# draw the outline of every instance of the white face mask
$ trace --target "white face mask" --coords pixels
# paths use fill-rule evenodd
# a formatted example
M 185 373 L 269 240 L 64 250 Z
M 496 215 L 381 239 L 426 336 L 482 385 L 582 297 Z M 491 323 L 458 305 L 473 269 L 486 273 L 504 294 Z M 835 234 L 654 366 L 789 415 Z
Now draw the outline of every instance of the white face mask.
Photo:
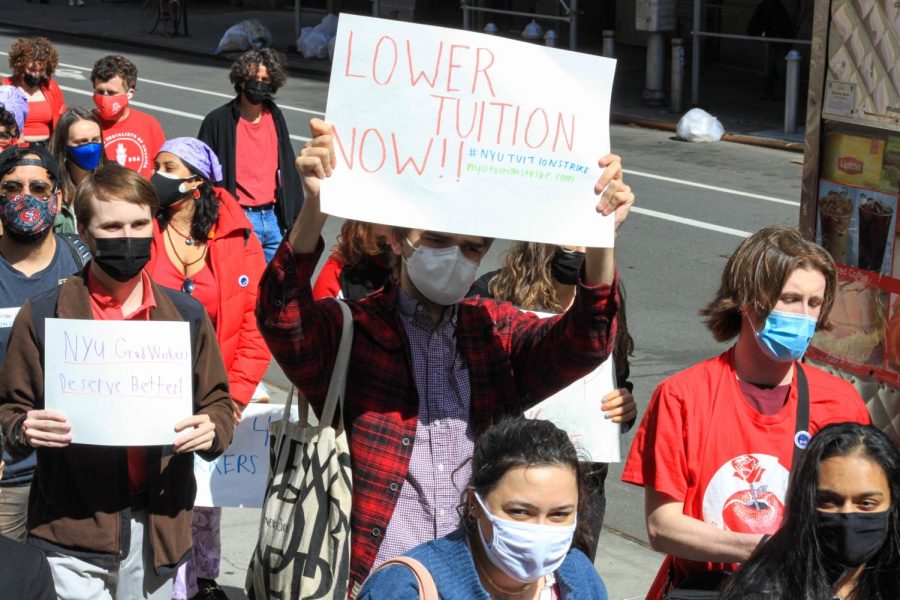
M 433 248 L 425 246 L 414 247 L 409 239 L 404 240 L 415 250 L 410 257 L 404 259 L 408 276 L 417 289 L 429 300 L 439 305 L 448 306 L 459 302 L 467 293 L 475 281 L 478 265 L 464 256 L 459 246 L 452 246 L 444 248 Z
M 487 556 L 493 564 L 511 578 L 524 583 L 532 582 L 558 569 L 563 562 L 571 546 L 577 522 L 569 526 L 543 525 L 499 519 L 489 512 L 477 492 L 475 497 L 493 527 L 493 538 L 489 544 L 485 539 L 480 520 L 478 522 L 479 535 Z

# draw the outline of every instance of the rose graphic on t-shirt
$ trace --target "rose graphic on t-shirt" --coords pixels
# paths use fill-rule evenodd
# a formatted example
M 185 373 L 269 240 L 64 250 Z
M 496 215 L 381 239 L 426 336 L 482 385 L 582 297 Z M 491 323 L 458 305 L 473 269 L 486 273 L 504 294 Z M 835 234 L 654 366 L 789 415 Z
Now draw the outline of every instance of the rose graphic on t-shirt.
M 757 459 L 751 455 L 745 455 L 732 460 L 731 464 L 734 469 L 734 476 L 746 483 L 750 489 L 736 492 L 729 497 L 723 508 L 723 518 L 725 527 L 732 531 L 747 533 L 774 533 L 780 525 L 784 514 L 784 506 L 774 493 L 768 492 L 766 485 L 756 485 L 761 481 L 766 469 L 762 467 Z
M 703 499 L 703 513 L 705 521 L 727 530 L 745 533 L 773 533 L 779 528 L 784 516 L 783 498 L 786 490 L 789 473 L 778 461 L 776 457 L 763 454 L 745 454 L 729 460 L 718 469 L 707 486 Z

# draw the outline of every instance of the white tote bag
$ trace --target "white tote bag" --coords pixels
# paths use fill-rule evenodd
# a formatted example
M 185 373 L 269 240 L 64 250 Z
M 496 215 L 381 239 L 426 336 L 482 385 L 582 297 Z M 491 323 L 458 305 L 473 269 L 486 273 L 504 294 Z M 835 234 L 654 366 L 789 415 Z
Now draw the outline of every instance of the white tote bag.
M 298 392 L 299 422 L 290 422 L 291 393 L 286 403 L 282 419 L 270 424 L 270 474 L 263 506 L 258 544 L 251 559 L 246 582 L 247 595 L 254 600 L 288 600 L 337 599 L 346 597 L 349 574 L 352 477 L 348 442 L 343 423 L 343 401 L 349 357 L 353 339 L 353 322 L 349 307 L 344 302 L 338 301 L 343 314 L 343 331 L 322 415 L 318 425 L 308 423 L 309 404 Z

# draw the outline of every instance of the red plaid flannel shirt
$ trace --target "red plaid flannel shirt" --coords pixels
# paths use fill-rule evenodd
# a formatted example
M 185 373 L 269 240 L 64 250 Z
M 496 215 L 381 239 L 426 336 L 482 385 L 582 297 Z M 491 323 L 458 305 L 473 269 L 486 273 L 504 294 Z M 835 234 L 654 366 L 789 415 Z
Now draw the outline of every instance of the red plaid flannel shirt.
M 404 329 L 395 311 L 396 284 L 391 283 L 365 300 L 348 302 L 354 318 L 354 336 L 346 389 L 344 421 L 348 434 L 353 472 L 350 589 L 363 582 L 371 568 L 406 477 L 415 437 L 419 404 Z M 595 369 L 612 352 L 618 299 L 615 285 L 580 286 L 573 307 L 562 316 L 544 319 L 520 311 L 509 303 L 473 297 L 460 302 L 456 333 L 458 349 L 467 363 L 471 384 L 471 420 L 477 436 L 502 416 L 517 415 Z M 295 254 L 286 240 L 274 256 L 261 281 L 257 310 L 260 331 L 285 374 L 301 390 L 317 412 L 322 409 L 341 336 L 342 318 L 339 306 L 331 299 L 313 301 L 310 280 L 324 246 L 321 238 L 315 253 Z

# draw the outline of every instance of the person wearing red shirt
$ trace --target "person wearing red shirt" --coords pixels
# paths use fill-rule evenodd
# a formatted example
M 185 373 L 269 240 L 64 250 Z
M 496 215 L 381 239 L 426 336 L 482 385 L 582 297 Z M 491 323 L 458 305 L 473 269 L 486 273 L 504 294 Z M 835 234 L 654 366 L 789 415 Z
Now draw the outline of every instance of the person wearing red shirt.
M 129 101 L 135 96 L 138 71 L 133 62 L 119 55 L 109 55 L 100 59 L 94 64 L 91 75 L 95 113 L 101 122 L 105 154 L 108 159 L 136 172 L 149 179 L 154 169 L 153 160 L 166 138 L 161 126 L 155 118 L 129 106 Z
M 0 421 L 11 453 L 22 453 L 38 447 L 37 465 L 28 515 L 29 542 L 45 551 L 50 563 L 57 594 L 61 600 L 91 600 L 99 597 L 170 599 L 176 568 L 187 560 L 191 550 L 190 520 L 195 488 L 193 469 L 195 452 L 212 461 L 229 446 L 234 427 L 227 377 L 211 323 L 199 302 L 187 295 L 155 285 L 143 268 L 149 259 L 157 197 L 151 185 L 137 174 L 112 163 L 94 172 L 80 184 L 75 200 L 79 234 L 95 256 L 80 275 L 70 277 L 61 286 L 28 301 L 18 314 L 9 340 L 16 351 L 8 356 L 0 373 Z M 48 317 L 96 320 L 186 321 L 190 326 L 192 346 L 191 363 L 195 414 L 172 425 L 179 434 L 172 446 L 115 447 L 72 444 L 71 424 L 60 411 L 44 410 L 42 353 L 44 321 Z
M 59 119 L 66 109 L 63 93 L 52 77 L 58 63 L 58 53 L 46 37 L 18 38 L 10 47 L 8 60 L 12 75 L 2 79 L 2 84 L 16 86 L 24 93 L 28 100 L 29 108 L 27 119 L 21 132 L 23 141 L 40 144 L 46 146 Z
M 784 516 L 786 492 L 793 461 L 802 453 L 812 434 L 831 423 L 849 421 L 865 424 L 871 422 L 865 405 L 851 384 L 800 361 L 816 329 L 826 328 L 835 296 L 837 275 L 833 260 L 823 248 L 803 238 L 796 229 L 770 226 L 755 233 L 740 244 L 727 262 L 716 298 L 701 311 L 714 338 L 721 343 L 738 338 L 729 350 L 664 380 L 655 391 L 630 450 L 622 480 L 645 488 L 645 510 L 648 533 L 652 548 L 668 554 L 646 598 L 658 600 L 673 588 L 715 590 L 766 538 L 778 529 Z
M 193 138 L 177 138 L 164 143 L 156 159 L 156 171 L 151 178 L 160 200 L 161 211 L 155 227 L 151 261 L 147 268 L 156 283 L 191 294 L 204 305 L 213 323 L 228 375 L 237 422 L 270 364 L 271 355 L 258 330 L 254 313 L 259 283 L 265 266 L 262 248 L 241 208 L 227 191 L 211 184 L 222 179 L 221 167 L 213 151 L 205 143 Z M 221 550 L 220 531 L 221 508 L 195 507 L 192 528 L 194 548 L 191 559 L 179 571 L 173 596 L 174 600 L 185 600 L 196 596 L 208 600 L 226 597 L 214 580 L 218 577 Z
M 588 248 L 573 307 L 563 315 L 542 319 L 495 299 L 464 298 L 472 284 L 479 264 L 494 240 L 485 237 L 394 227 L 391 233 L 392 252 L 400 258 L 398 278 L 364 300 L 347 302 L 353 314 L 354 335 L 344 399 L 344 415 L 353 463 L 353 502 L 351 514 L 350 591 L 360 584 L 375 564 L 456 529 L 459 521 L 455 511 L 461 492 L 456 482 L 467 480 L 474 440 L 501 414 L 518 414 L 594 370 L 612 351 L 618 302 L 614 249 Z M 332 126 L 317 118 L 311 121 L 311 139 L 297 159 L 306 197 L 297 220 L 263 276 L 256 313 L 261 333 L 282 369 L 319 413 L 322 409 L 342 329 L 342 311 L 334 299 L 312 300 L 310 278 L 325 245 L 320 236 L 327 217 L 320 211 L 320 182 L 336 168 Z M 598 161 L 605 169 L 593 192 L 610 187 L 595 209 L 605 215 L 615 214 L 616 227 L 624 221 L 635 198 L 623 181 L 620 159 L 612 154 Z

